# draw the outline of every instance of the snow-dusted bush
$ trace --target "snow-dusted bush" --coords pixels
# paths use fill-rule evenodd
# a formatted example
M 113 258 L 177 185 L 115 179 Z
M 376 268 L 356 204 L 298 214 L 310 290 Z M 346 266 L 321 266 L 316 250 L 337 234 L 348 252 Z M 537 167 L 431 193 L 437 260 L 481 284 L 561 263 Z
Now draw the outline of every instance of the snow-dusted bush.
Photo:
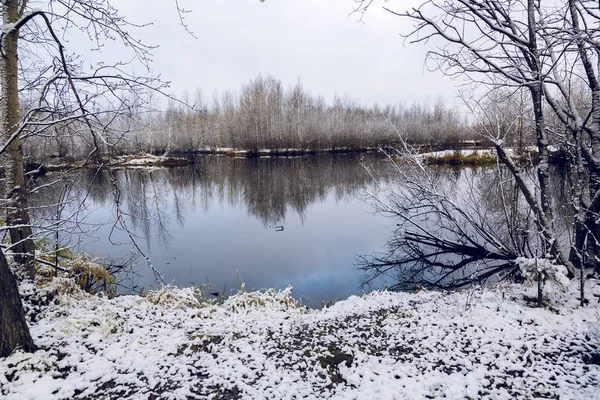
M 568 277 L 568 271 L 566 267 L 555 263 L 551 260 L 542 258 L 530 258 L 519 257 L 515 261 L 519 267 L 524 278 L 531 282 L 537 282 L 540 289 L 542 289 L 549 295 L 553 295 L 558 294 L 555 288 L 560 292 L 564 292 L 570 285 L 570 280 Z M 550 299 L 556 301 L 561 300 L 557 298 Z M 540 292 L 538 296 L 542 293 Z
M 300 307 L 298 301 L 292 297 L 292 287 L 288 287 L 284 290 L 270 289 L 266 289 L 261 291 L 249 292 L 245 292 L 245 286 L 242 284 L 240 291 L 236 294 L 230 297 L 223 305 L 224 308 L 233 312 L 240 312 L 244 310 L 259 309 L 265 309 L 283 311 Z
M 565 266 L 556 264 L 551 260 L 546 259 L 530 258 L 519 257 L 515 260 L 525 278 L 532 281 L 537 281 L 540 277 L 546 282 L 551 281 L 556 283 L 563 288 L 567 288 L 570 284 L 570 280 L 568 277 L 568 271 Z
M 145 296 L 148 301 L 154 304 L 170 310 L 177 309 L 183 309 L 191 307 L 200 307 L 199 292 L 194 288 L 189 287 L 185 288 L 180 288 L 171 285 L 167 285 L 159 289 L 149 291 Z
M 91 293 L 99 293 L 101 292 L 112 295 L 116 294 L 116 280 L 106 268 L 99 264 L 97 258 L 84 252 L 74 252 L 67 248 L 53 249 L 48 240 L 42 239 L 36 242 L 36 258 L 41 261 L 36 264 L 36 279 L 39 285 L 53 281 L 55 277 L 60 277 L 70 280 L 69 284 L 77 285 L 82 290 Z M 53 268 L 54 264 L 59 268 Z

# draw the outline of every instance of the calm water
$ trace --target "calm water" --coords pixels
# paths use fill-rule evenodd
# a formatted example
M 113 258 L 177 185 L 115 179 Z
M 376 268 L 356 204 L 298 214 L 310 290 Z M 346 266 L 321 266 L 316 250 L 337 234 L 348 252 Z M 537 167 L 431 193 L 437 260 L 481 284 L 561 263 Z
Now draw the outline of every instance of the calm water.
M 308 305 L 317 306 L 326 301 L 362 293 L 362 276 L 355 266 L 355 256 L 381 250 L 390 235 L 388 227 L 393 221 L 374 214 L 371 206 L 365 201 L 375 184 L 367 168 L 384 176 L 389 169 L 388 161 L 372 155 L 335 155 L 311 157 L 243 159 L 209 156 L 198 158 L 194 166 L 182 168 L 147 170 L 86 171 L 73 178 L 78 184 L 78 189 L 62 195 L 72 201 L 62 212 L 63 217 L 78 207 L 76 228 L 82 231 L 94 230 L 93 239 L 76 234 L 62 237 L 63 242 L 79 243 L 77 247 L 113 259 L 129 257 L 136 253 L 129 236 L 113 223 L 119 209 L 126 224 L 135 237 L 137 244 L 168 283 L 184 286 L 210 284 L 215 292 L 238 288 L 242 280 L 248 289 L 294 286 L 294 295 Z M 135 273 L 122 281 L 124 285 L 137 288 L 156 286 L 154 275 L 144 259 L 139 256 L 134 264 Z M 60 193 L 46 192 L 44 202 L 50 204 L 48 197 L 58 197 Z M 81 200 L 89 187 L 89 194 L 81 207 Z

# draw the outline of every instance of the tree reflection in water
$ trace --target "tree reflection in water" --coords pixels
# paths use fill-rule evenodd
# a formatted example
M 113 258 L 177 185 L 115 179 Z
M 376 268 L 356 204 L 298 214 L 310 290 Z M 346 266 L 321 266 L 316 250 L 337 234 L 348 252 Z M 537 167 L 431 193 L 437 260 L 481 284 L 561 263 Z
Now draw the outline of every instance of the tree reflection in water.
M 115 217 L 115 187 L 119 192 L 120 208 L 126 221 L 167 281 L 182 285 L 212 282 L 218 292 L 224 286 L 235 287 L 237 271 L 250 288 L 294 285 L 297 293 L 317 300 L 343 297 L 359 293 L 361 283 L 371 284 L 367 288 L 378 288 L 384 282 L 391 288 L 401 288 L 415 272 L 414 263 L 399 268 L 396 262 L 403 256 L 397 248 L 380 253 L 387 240 L 391 246 L 397 243 L 398 231 L 390 233 L 387 227 L 398 221 L 377 215 L 365 201 L 369 193 L 398 187 L 399 176 L 389 161 L 373 154 L 284 158 L 235 158 L 204 156 L 197 158 L 193 166 L 183 168 L 97 171 L 86 170 L 71 178 L 77 183 L 66 195 L 55 186 L 41 190 L 35 200 L 37 226 L 56 219 L 56 207 L 44 208 L 43 204 L 55 204 L 61 195 L 69 200 L 62 211 L 63 216 L 77 216 L 67 226 L 73 235 L 61 234 L 62 242 L 83 240 L 82 248 L 105 255 L 126 256 L 132 247 L 128 237 L 111 224 Z M 459 169 L 436 167 L 431 169 L 437 190 L 458 193 L 457 201 L 472 208 L 471 216 L 477 219 L 502 247 L 507 257 L 493 261 L 498 265 L 531 244 L 535 237 L 527 237 L 533 222 L 520 205 L 521 200 L 504 171 L 495 168 Z M 378 253 L 393 262 L 380 268 L 364 263 L 366 277 L 356 266 L 356 255 Z M 439 236 L 443 235 L 434 215 L 422 215 L 422 226 L 429 232 Z M 152 275 L 140 265 L 138 272 L 141 276 L 131 285 L 148 286 L 153 282 Z M 439 259 L 443 263 L 461 262 L 461 256 L 449 253 Z M 95 228 L 95 242 L 82 234 Z M 557 195 L 562 177 L 555 175 Z M 49 175 L 35 183 L 39 185 L 55 176 Z M 473 235 L 475 241 L 485 246 L 481 236 Z M 125 244 L 116 248 L 110 246 L 107 237 L 114 243 Z M 473 271 L 465 270 L 461 277 L 471 275 Z M 415 197 L 407 197 L 411 203 L 419 200 Z M 420 278 L 434 276 L 421 273 Z M 460 229 L 471 229 L 467 224 Z
M 423 168 L 406 165 L 397 170 L 401 179 L 394 182 L 373 196 L 375 207 L 398 222 L 384 252 L 359 256 L 359 266 L 365 273 L 365 282 L 379 279 L 383 276 L 393 276 L 391 290 L 411 290 L 417 287 L 452 289 L 464 287 L 476 283 L 494 281 L 518 272 L 517 257 L 537 258 L 545 256 L 543 244 L 533 216 L 510 173 L 504 168 L 454 169 L 427 167 Z M 554 195 L 552 206 L 557 210 L 554 224 L 560 235 L 558 239 L 563 248 L 569 248 L 569 240 L 572 236 L 568 222 L 571 209 L 568 205 L 567 183 L 558 169 L 551 175 Z
M 127 236 L 112 226 L 115 216 L 115 188 L 118 189 L 121 210 L 129 227 L 140 239 L 144 248 L 149 250 L 155 265 L 164 273 L 166 281 L 181 284 L 209 282 L 234 286 L 236 269 L 249 287 L 284 286 L 291 283 L 309 297 L 330 299 L 360 292 L 360 275 L 353 266 L 356 252 L 375 250 L 383 243 L 386 235 L 385 222 L 373 216 L 370 209 L 364 202 L 365 191 L 376 184 L 365 168 L 378 171 L 385 177 L 390 162 L 373 154 L 336 155 L 290 158 L 234 158 L 211 156 L 198 157 L 193 166 L 183 168 L 97 171 L 84 171 L 76 178 L 77 184 L 70 193 L 67 209 L 88 210 L 80 215 L 77 236 L 88 227 L 97 227 L 95 243 L 85 238 L 83 248 L 103 254 L 123 255 L 131 249 Z M 53 204 L 61 193 L 50 186 L 36 197 L 36 204 Z M 53 209 L 37 208 L 37 221 L 54 219 Z M 141 268 L 137 286 L 147 286 L 151 281 Z M 106 236 L 114 243 L 122 243 L 121 251 L 108 246 Z M 63 240 L 73 240 L 73 236 L 63 235 Z M 53 179 L 51 174 L 43 179 Z

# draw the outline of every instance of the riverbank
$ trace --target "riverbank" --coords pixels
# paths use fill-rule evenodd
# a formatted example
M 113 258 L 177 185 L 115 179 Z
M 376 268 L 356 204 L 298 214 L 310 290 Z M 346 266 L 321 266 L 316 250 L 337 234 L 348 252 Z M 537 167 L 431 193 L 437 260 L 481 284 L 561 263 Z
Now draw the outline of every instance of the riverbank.
M 85 163 L 81 161 L 71 162 L 56 160 L 46 164 L 34 164 L 28 165 L 28 171 L 35 174 L 50 171 L 57 171 L 82 168 L 97 168 L 101 167 L 114 168 L 142 168 L 177 167 L 189 165 L 195 157 L 210 155 L 234 158 L 302 157 L 307 156 L 344 154 L 375 153 L 380 150 L 376 148 L 341 148 L 320 150 L 300 149 L 277 149 L 245 150 L 229 148 L 218 148 L 202 150 L 188 153 L 178 153 L 173 156 L 160 156 L 144 153 L 133 155 L 122 155 L 97 163 L 91 162 Z M 499 164 L 494 149 L 453 149 L 420 153 L 416 155 L 427 164 L 431 165 L 454 166 L 487 166 Z M 537 164 L 537 151 L 529 150 L 521 154 L 515 154 L 511 148 L 506 151 L 518 163 L 524 165 Z M 551 161 L 555 163 L 564 162 L 561 155 L 553 151 Z M 401 162 L 402 158 L 397 156 L 396 161 Z
M 133 155 L 123 155 L 97 162 L 55 160 L 45 164 L 32 163 L 25 166 L 29 174 L 42 174 L 53 171 L 63 171 L 84 168 L 146 168 L 177 167 L 186 166 L 192 163 L 193 158 L 199 155 L 205 155 L 224 156 L 234 158 L 259 158 L 282 157 L 297 157 L 322 155 L 371 153 L 379 151 L 375 148 L 341 148 L 322 150 L 288 149 L 265 149 L 256 151 L 227 148 L 219 148 L 212 150 L 204 150 L 187 153 L 177 153 L 172 156 L 161 156 L 144 153 Z
M 377 152 L 379 148 L 373 147 L 358 148 L 342 147 L 329 149 L 299 149 L 295 148 L 281 149 L 271 149 L 247 150 L 228 148 L 221 148 L 210 150 L 199 151 L 194 154 L 223 155 L 233 157 L 247 157 L 251 158 L 258 157 L 292 157 L 297 156 L 320 155 L 334 154 L 357 153 Z
M 525 299 L 535 294 L 535 288 L 511 285 L 447 294 L 436 292 L 402 293 L 376 292 L 360 297 L 353 296 L 321 311 L 302 308 L 291 296 L 291 289 L 237 294 L 221 304 L 197 298 L 193 289 L 167 288 L 141 296 L 102 297 L 82 293 L 66 280 L 57 279 L 35 294 L 32 285 L 21 286 L 31 321 L 32 336 L 40 348 L 35 354 L 16 353 L 0 362 L 0 395 L 7 399 L 162 399 L 273 399 L 290 398 L 325 399 L 419 399 L 434 398 L 461 399 L 491 398 L 496 399 L 535 398 L 595 399 L 600 395 L 600 311 L 598 303 L 599 283 L 591 281 L 588 291 L 592 305 L 578 309 L 574 295 L 554 295 L 557 302 L 551 309 L 532 308 Z
M 64 171 L 73 169 L 88 168 L 141 168 L 164 167 L 176 167 L 189 165 L 190 163 L 188 159 L 184 157 L 156 156 L 144 153 L 134 155 L 127 155 L 119 156 L 104 160 L 100 162 L 86 162 L 80 161 L 72 162 L 62 161 L 58 160 L 47 164 L 32 164 L 27 166 L 28 171 L 34 174 L 38 173 L 42 174 L 46 172 L 57 171 Z
M 454 166 L 487 166 L 496 165 L 500 162 L 494 149 L 464 149 L 460 150 L 448 150 L 433 152 L 422 153 L 418 155 L 425 163 L 431 165 Z M 506 149 L 507 154 L 519 165 L 533 165 L 538 163 L 538 154 L 536 149 L 530 149 L 521 153 L 515 153 L 513 149 Z

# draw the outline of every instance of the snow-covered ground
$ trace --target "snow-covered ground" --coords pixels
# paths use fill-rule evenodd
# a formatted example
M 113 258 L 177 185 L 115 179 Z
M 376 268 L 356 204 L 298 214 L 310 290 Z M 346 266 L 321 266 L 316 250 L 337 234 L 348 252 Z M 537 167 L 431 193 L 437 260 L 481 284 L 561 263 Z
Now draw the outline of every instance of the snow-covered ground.
M 52 285 L 68 293 L 43 300 L 44 293 L 32 296 L 33 288 L 24 287 L 30 316 L 39 313 L 30 327 L 40 349 L 33 354 L 16 353 L 0 361 L 0 397 L 4 399 L 147 399 L 159 398 L 266 399 L 519 399 L 542 398 L 569 399 L 600 399 L 600 306 L 593 294 L 600 294 L 598 283 L 587 291 L 593 303 L 584 308 L 575 307 L 573 295 L 569 304 L 542 309 L 525 304 L 523 293 L 535 294 L 535 289 L 504 285 L 456 293 L 422 292 L 413 294 L 377 292 L 361 297 L 353 297 L 322 310 L 309 310 L 299 306 L 290 294 L 291 289 L 237 294 L 220 305 L 197 299 L 192 288 L 166 288 L 143 297 L 124 296 L 111 299 L 82 293 L 60 279 Z
M 424 153 L 420 153 L 419 156 L 425 158 L 436 158 L 443 157 L 451 155 L 459 154 L 464 157 L 474 155 L 496 155 L 496 154 L 494 149 L 464 149 L 462 150 L 444 150 Z
M 168 164 L 187 165 L 188 160 L 184 158 L 161 156 L 156 156 L 146 153 L 142 153 L 134 156 L 129 155 L 116 157 L 111 160 L 110 165 L 113 166 L 133 168 L 154 168 Z
M 452 155 L 456 155 L 460 154 L 461 157 L 466 157 L 474 155 L 483 156 L 496 156 L 496 151 L 492 148 L 488 148 L 486 149 L 473 149 L 451 150 L 445 150 L 432 152 L 422 153 L 419 154 L 419 157 L 426 158 L 439 158 L 448 156 Z M 515 150 L 511 148 L 505 148 L 506 153 L 510 156 L 515 156 Z M 538 148 L 534 146 L 530 146 L 524 149 L 529 152 L 536 152 Z M 555 152 L 559 150 L 554 146 L 548 146 L 549 152 Z

